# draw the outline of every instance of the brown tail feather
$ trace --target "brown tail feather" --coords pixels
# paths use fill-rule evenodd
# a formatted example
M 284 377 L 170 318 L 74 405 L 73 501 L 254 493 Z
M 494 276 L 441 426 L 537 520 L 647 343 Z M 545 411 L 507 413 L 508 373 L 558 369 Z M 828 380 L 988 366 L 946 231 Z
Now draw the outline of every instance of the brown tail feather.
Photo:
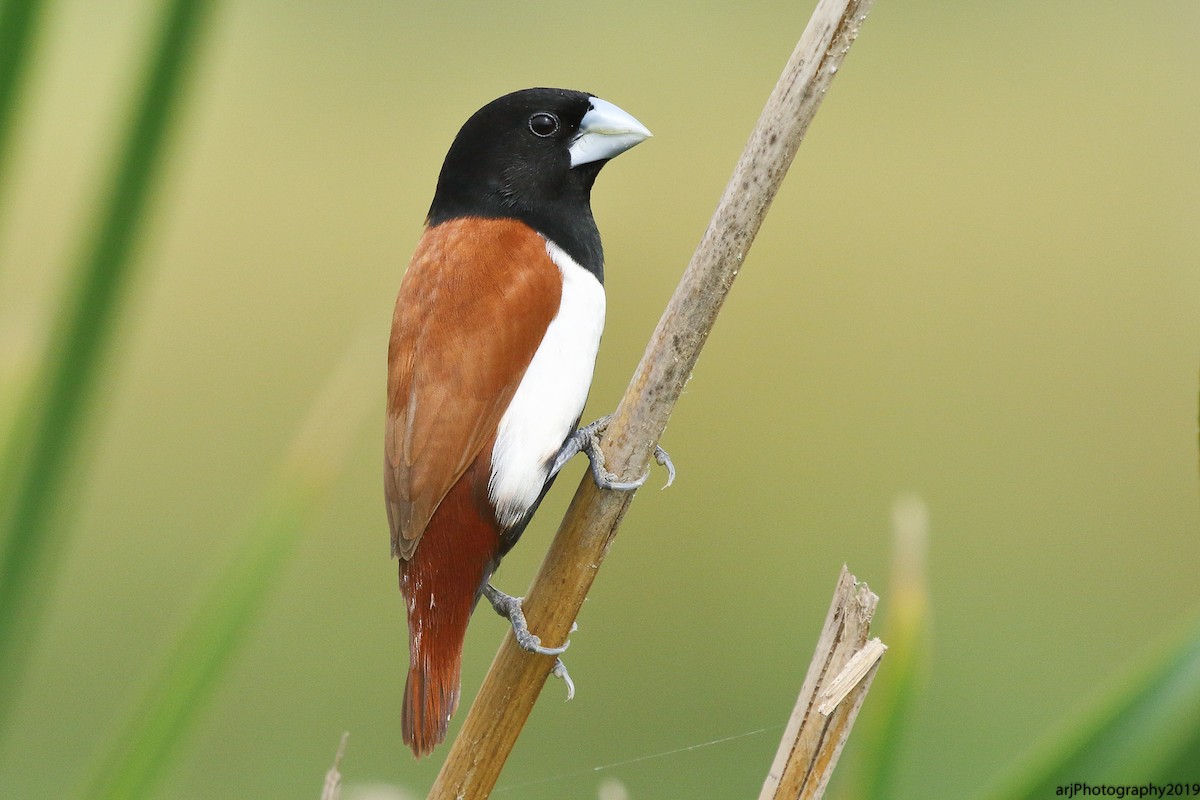
M 402 726 L 403 740 L 418 758 L 428 755 L 445 739 L 450 718 L 456 710 L 459 700 L 461 676 L 461 641 L 457 651 L 438 660 L 413 655 L 405 686 L 402 710 Z
M 482 587 L 495 567 L 499 548 L 499 530 L 490 508 L 481 508 L 474 490 L 476 472 L 484 472 L 475 465 L 452 487 L 432 517 L 410 561 L 400 561 L 400 583 L 408 611 L 410 662 L 402 709 L 403 739 L 418 758 L 428 754 L 445 739 L 449 721 L 459 702 L 462 650 L 468 622 Z

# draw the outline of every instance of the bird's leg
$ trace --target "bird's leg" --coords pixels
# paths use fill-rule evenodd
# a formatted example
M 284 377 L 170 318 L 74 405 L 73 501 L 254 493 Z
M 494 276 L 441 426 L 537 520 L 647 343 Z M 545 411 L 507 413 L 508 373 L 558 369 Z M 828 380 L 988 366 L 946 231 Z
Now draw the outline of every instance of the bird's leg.
M 602 436 L 611 420 L 611 415 L 606 415 L 572 433 L 563 444 L 555 458 L 550 471 L 550 477 L 555 476 L 571 458 L 582 452 L 588 456 L 594 481 L 599 488 L 620 491 L 630 491 L 638 488 L 645 483 L 649 476 L 649 471 L 639 479 L 627 482 L 618 480 L 617 476 L 606 469 L 604 456 L 599 444 Z M 668 469 L 668 479 L 664 488 L 672 484 L 676 474 L 674 465 L 666 451 L 656 444 L 654 454 L 657 462 Z
M 522 598 L 508 595 L 495 588 L 490 582 L 484 585 L 483 593 L 497 613 L 510 622 L 518 645 L 523 649 L 532 653 L 557 656 L 565 651 L 569 645 L 569 640 L 560 647 L 542 647 L 539 637 L 530 632 L 521 604 Z
M 540 639 L 529 631 L 527 622 L 522 609 L 522 598 L 510 596 L 495 588 L 490 582 L 484 585 L 483 593 L 498 614 L 508 619 L 513 629 L 517 643 L 523 649 L 532 653 L 555 656 L 555 663 L 552 670 L 553 675 L 563 680 L 567 689 L 567 700 L 574 698 L 575 686 L 563 662 L 557 656 L 566 650 L 570 643 L 569 640 L 560 647 L 550 648 L 541 646 Z

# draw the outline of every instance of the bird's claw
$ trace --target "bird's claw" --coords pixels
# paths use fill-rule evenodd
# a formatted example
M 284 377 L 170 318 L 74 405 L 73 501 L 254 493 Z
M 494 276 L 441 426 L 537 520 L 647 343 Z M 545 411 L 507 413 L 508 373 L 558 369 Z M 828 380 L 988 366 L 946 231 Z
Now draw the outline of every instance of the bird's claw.
M 676 469 L 668 453 L 661 446 L 656 444 L 654 454 L 656 462 L 667 469 L 668 477 L 667 481 L 662 488 L 664 489 L 670 487 L 675 479 L 676 475 Z
M 530 632 L 521 605 L 522 598 L 509 596 L 488 583 L 484 587 L 483 593 L 499 615 L 508 619 L 512 627 L 515 639 L 520 647 L 528 652 L 556 657 L 551 674 L 564 681 L 567 691 L 567 701 L 573 699 L 575 692 L 575 685 L 559 655 L 565 651 L 570 644 L 569 640 L 560 647 L 553 648 L 542 646 L 538 637 Z M 572 624 L 572 630 L 576 630 L 576 625 Z
M 569 640 L 559 647 L 543 647 L 538 636 L 530 632 L 521 604 L 522 598 L 505 594 L 488 583 L 484 587 L 483 593 L 498 614 L 510 621 L 517 644 L 529 653 L 551 656 L 557 656 L 566 651 L 570 643 Z
M 575 694 L 575 686 L 563 662 L 560 658 L 556 658 L 554 666 L 552 670 L 552 675 L 564 681 L 567 691 L 566 701 L 572 700 Z
M 594 481 L 599 488 L 617 491 L 631 491 L 641 487 L 649 477 L 649 471 L 638 479 L 631 481 L 623 481 L 615 474 L 606 469 L 604 456 L 600 446 L 600 441 L 611 420 L 611 415 L 607 415 L 575 431 L 566 441 L 560 449 L 551 467 L 551 475 L 555 475 L 575 455 L 582 452 L 588 456 Z M 669 487 L 675 479 L 676 470 L 667 452 L 661 446 L 655 445 L 654 455 L 656 462 L 668 469 L 668 480 L 663 488 Z

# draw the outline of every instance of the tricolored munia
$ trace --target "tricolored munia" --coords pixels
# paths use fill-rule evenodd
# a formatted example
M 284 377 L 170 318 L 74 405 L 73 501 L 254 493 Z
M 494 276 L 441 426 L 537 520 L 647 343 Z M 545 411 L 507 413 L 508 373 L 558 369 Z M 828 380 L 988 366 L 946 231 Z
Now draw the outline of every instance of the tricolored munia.
M 459 699 L 462 647 L 469 618 L 481 594 L 512 623 L 520 645 L 531 652 L 557 656 L 564 648 L 544 647 L 526 627 L 519 600 L 497 591 L 489 582 L 502 557 L 514 546 L 563 464 L 580 450 L 591 454 L 603 422 L 577 430 L 591 382 L 604 321 L 603 250 L 590 205 L 591 188 L 603 164 L 652 135 L 640 122 L 614 105 L 584 92 L 539 88 L 508 94 L 482 107 L 462 127 L 447 153 L 422 235 L 399 289 L 389 345 L 385 447 L 385 489 L 393 556 L 399 558 L 400 586 L 408 612 L 410 663 L 401 713 L 404 742 L 420 757 L 442 742 Z M 641 482 L 620 483 L 593 458 L 593 476 L 602 488 L 633 489 Z

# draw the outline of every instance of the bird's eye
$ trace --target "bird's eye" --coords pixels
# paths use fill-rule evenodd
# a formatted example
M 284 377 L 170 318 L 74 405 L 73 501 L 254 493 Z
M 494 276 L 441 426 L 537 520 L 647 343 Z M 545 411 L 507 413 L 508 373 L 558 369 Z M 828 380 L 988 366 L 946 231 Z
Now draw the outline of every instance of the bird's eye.
M 540 137 L 547 137 L 552 135 L 559 130 L 559 121 L 557 117 L 552 114 L 544 112 L 540 112 L 533 115 L 529 121 L 529 127 L 532 133 Z

